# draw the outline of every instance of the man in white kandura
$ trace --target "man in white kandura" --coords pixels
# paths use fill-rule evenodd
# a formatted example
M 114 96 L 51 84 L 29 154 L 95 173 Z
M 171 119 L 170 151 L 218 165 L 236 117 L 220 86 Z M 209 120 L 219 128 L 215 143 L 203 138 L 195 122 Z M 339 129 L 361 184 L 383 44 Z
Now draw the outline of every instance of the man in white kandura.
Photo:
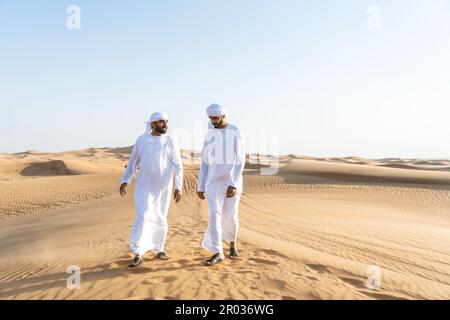
M 174 198 L 176 202 L 180 202 L 183 179 L 183 171 L 180 151 L 172 138 L 166 135 L 168 127 L 168 114 L 156 112 L 152 114 L 147 125 L 146 133 L 138 137 L 131 154 L 126 170 L 121 179 L 120 194 L 125 197 L 127 190 L 127 186 L 136 174 L 136 170 L 140 165 L 140 173 L 136 180 L 135 195 L 135 203 L 136 217 L 132 228 L 130 249 L 136 254 L 128 266 L 135 267 L 141 264 L 143 255 L 150 250 L 155 251 L 157 258 L 164 260 L 170 259 L 164 250 L 168 230 L 167 217 L 173 185 L 173 172 L 176 176 Z
M 233 259 L 238 257 L 237 244 L 237 234 L 239 225 L 238 212 L 239 201 L 242 192 L 243 182 L 242 174 L 245 166 L 245 149 L 243 132 L 236 126 L 228 123 L 225 110 L 220 105 L 214 104 L 206 108 L 210 121 L 209 129 L 205 137 L 202 153 L 202 157 L 198 185 L 198 195 L 200 199 L 207 199 L 208 207 L 208 226 L 201 246 L 215 254 L 204 263 L 208 265 L 214 265 L 224 260 L 222 241 L 230 241 L 230 252 L 229 257 Z

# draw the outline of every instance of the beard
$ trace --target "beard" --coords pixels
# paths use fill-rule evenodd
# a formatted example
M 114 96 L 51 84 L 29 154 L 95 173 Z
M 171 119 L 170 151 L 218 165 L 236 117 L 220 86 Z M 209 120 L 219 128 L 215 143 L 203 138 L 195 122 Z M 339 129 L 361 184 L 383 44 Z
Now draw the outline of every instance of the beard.
M 223 120 L 222 118 L 218 123 L 212 123 L 213 127 L 217 129 L 218 128 L 220 128 L 221 124 L 222 126 Z
M 167 133 L 167 129 L 168 129 L 167 127 L 163 128 L 156 127 L 155 130 L 157 132 L 161 134 L 163 134 Z

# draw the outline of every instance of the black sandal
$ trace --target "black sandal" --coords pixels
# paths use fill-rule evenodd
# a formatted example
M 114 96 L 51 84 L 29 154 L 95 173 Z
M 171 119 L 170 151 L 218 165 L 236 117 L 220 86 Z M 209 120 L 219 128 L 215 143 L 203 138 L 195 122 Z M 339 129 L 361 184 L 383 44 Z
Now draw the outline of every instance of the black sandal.
M 160 252 L 158 253 L 157 253 L 156 257 L 162 260 L 166 260 L 170 259 L 170 256 L 167 256 L 165 252 Z
M 141 256 L 139 255 L 135 255 L 135 256 L 130 262 L 128 266 L 131 267 L 135 267 L 139 266 L 142 262 L 143 261 Z
M 205 261 L 205 263 L 207 266 L 211 266 L 221 262 L 224 260 L 221 256 L 221 254 L 217 253 L 218 254 L 214 254 L 212 257 Z
M 234 248 L 230 248 L 229 258 L 232 259 L 237 259 L 239 256 L 238 251 L 237 249 L 233 247 Z

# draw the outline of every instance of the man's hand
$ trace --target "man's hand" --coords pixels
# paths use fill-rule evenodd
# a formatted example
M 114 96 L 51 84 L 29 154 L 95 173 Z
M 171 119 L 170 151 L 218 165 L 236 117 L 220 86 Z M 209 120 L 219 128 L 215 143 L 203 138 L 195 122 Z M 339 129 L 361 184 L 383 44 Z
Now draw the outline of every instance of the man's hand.
M 229 186 L 227 190 L 227 198 L 231 198 L 235 196 L 236 192 L 236 188 L 231 186 Z
M 174 199 L 176 202 L 177 203 L 181 200 L 182 194 L 182 193 L 179 189 L 175 189 L 174 194 Z
M 122 197 L 126 196 L 127 192 L 127 183 L 122 183 L 120 186 L 120 194 Z
M 205 198 L 204 192 L 202 191 L 200 191 L 196 194 L 198 194 L 198 197 L 202 200 L 206 199 Z

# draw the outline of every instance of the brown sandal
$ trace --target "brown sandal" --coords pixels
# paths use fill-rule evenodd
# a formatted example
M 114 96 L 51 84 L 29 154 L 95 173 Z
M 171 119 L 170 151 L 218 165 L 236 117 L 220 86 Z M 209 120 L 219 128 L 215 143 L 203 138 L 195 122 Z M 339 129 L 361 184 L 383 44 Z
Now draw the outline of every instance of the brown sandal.
M 216 254 L 215 254 L 207 260 L 206 259 L 205 263 L 207 266 L 211 266 L 221 262 L 224 260 L 221 256 L 222 255 L 218 253 Z
M 232 259 L 237 259 L 239 256 L 238 252 L 236 248 L 230 248 L 229 258 Z
M 170 256 L 167 256 L 165 252 L 160 252 L 158 253 L 157 253 L 156 257 L 162 260 L 166 260 L 170 259 Z
M 128 266 L 133 268 L 139 266 L 143 261 L 141 256 L 139 255 L 135 255 L 135 256 L 130 262 Z

